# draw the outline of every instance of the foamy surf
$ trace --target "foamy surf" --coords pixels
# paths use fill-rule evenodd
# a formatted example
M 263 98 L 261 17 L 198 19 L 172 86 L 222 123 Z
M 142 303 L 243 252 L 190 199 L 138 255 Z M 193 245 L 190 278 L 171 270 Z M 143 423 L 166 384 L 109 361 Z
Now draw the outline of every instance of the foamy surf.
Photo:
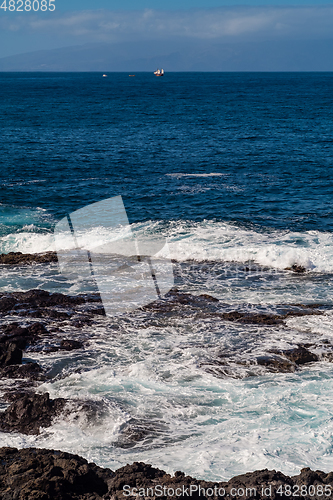
M 102 411 L 89 418 L 75 407 L 60 416 L 38 436 L 10 433 L 0 435 L 3 445 L 44 447 L 76 452 L 99 464 L 115 469 L 137 459 L 171 472 L 179 470 L 203 479 L 225 479 L 255 469 L 274 469 L 295 475 L 305 466 L 326 471 L 332 470 L 333 397 L 332 374 L 333 359 L 332 318 L 329 310 L 333 308 L 331 190 L 331 139 L 323 100 L 330 103 L 331 91 L 327 75 L 276 75 L 188 74 L 185 93 L 182 75 L 171 74 L 157 85 L 150 75 L 140 75 L 134 87 L 127 75 L 114 74 L 104 89 L 97 75 L 25 75 L 4 76 L 1 120 L 4 132 L 1 146 L 3 202 L 16 206 L 0 208 L 0 252 L 42 253 L 55 250 L 52 231 L 56 222 L 72 212 L 110 196 L 122 195 L 130 221 L 149 221 L 131 225 L 138 236 L 156 234 L 167 237 L 173 267 L 176 291 L 149 308 L 112 319 L 90 314 L 81 303 L 71 317 L 74 305 L 67 297 L 59 297 L 54 308 L 40 305 L 51 297 L 31 291 L 19 302 L 11 292 L 36 288 L 72 295 L 90 291 L 88 283 L 59 274 L 57 263 L 1 264 L 1 310 L 10 309 L 0 320 L 1 325 L 17 321 L 22 327 L 35 322 L 46 324 L 47 332 L 36 347 L 29 345 L 24 361 L 37 361 L 51 376 L 35 390 L 93 404 Z M 93 242 L 97 246 L 110 237 L 97 225 L 80 236 L 84 245 Z M 84 342 L 84 347 L 71 351 L 46 351 L 66 338 Z M 311 359 L 300 365 L 289 361 L 298 349 Z M 0 379 L 0 390 L 20 387 L 11 379 Z M 300 109 L 317 118 L 307 127 Z M 73 244 L 65 235 L 60 244 L 64 250 Z M 272 316 L 272 323 L 260 322 L 264 314 Z M 161 99 L 160 83 L 169 88 Z M 50 212 L 21 207 L 43 206 Z M 78 88 L 82 107 L 77 109 Z M 98 87 L 98 102 L 92 98 Z M 22 106 L 33 113 L 21 113 Z M 286 316 L 294 310 L 300 316 Z M 14 110 L 18 94 L 21 102 Z M 36 128 L 36 116 L 42 125 Z
M 170 472 L 181 470 L 195 477 L 214 480 L 222 480 L 255 469 L 272 468 L 294 475 L 305 466 L 328 471 L 333 468 L 333 449 L 331 444 L 333 400 L 332 366 L 325 357 L 332 322 L 330 313 L 287 318 L 281 325 L 265 326 L 226 322 L 214 316 L 198 316 L 152 314 L 149 310 L 116 319 L 94 318 L 93 323 L 75 332 L 88 343 L 84 351 L 75 353 L 26 353 L 26 359 L 36 361 L 56 378 L 38 387 L 39 392 L 48 392 L 52 398 L 61 397 L 74 401 L 86 401 L 103 405 L 103 412 L 89 420 L 75 410 L 58 418 L 37 437 L 1 434 L 3 444 L 16 447 L 33 446 L 60 449 L 79 454 L 101 465 L 115 469 L 133 461 L 145 461 Z M 330 302 L 329 293 L 333 296 L 333 288 L 323 273 L 331 269 L 332 235 L 315 231 L 301 233 L 282 231 L 260 232 L 221 222 L 151 221 L 130 226 L 136 236 L 146 237 L 154 233 L 167 238 L 174 265 L 176 286 L 184 292 L 207 293 L 219 298 L 227 310 L 276 313 L 283 304 Z M 1 288 L 5 291 L 38 287 L 70 294 L 82 293 L 85 286 L 78 282 L 68 282 L 59 274 L 56 264 L 40 265 L 3 269 Z M 297 371 L 288 373 L 270 373 L 256 361 L 271 352 L 314 343 L 320 362 L 300 367 Z M 10 250 L 37 252 L 53 250 L 53 234 L 26 231 L 3 237 Z M 82 241 L 103 243 L 109 234 L 99 227 L 81 234 Z M 300 276 L 283 270 L 296 262 L 311 271 Z M 62 335 L 73 335 L 71 324 L 62 321 Z M 130 438 L 141 433 L 146 432 L 141 439 Z M 62 243 L 64 247 L 69 243 L 65 238 Z
M 131 228 L 136 237 L 146 237 L 155 234 L 165 237 L 168 241 L 171 258 L 178 261 L 194 260 L 198 262 L 210 261 L 247 263 L 251 262 L 259 265 L 282 270 L 295 264 L 305 267 L 309 272 L 329 273 L 333 271 L 333 237 L 331 233 L 316 231 L 297 232 L 276 230 L 271 230 L 266 232 L 242 228 L 230 223 L 210 221 L 209 220 L 198 223 L 187 221 L 180 220 L 171 222 L 157 221 L 132 224 Z M 8 253 L 12 251 L 26 253 L 41 253 L 55 250 L 53 233 L 46 233 L 34 232 L 30 225 L 29 231 L 24 231 L 0 237 L 0 253 Z M 89 230 L 82 236 L 82 240 L 97 247 L 105 242 L 108 237 L 107 230 L 102 227 L 96 227 Z M 70 248 L 72 239 L 64 237 L 60 244 L 63 249 Z
M 143 379 L 138 375 L 126 377 L 126 387 L 123 378 L 114 377 L 111 370 L 108 378 L 98 379 L 98 373 L 94 373 L 97 384 L 108 382 L 111 391 L 113 381 L 123 387 L 124 397 L 120 402 L 124 408 L 124 399 L 131 401 L 128 412 L 120 409 L 110 401 L 108 414 L 100 421 L 92 424 L 69 417 L 57 420 L 52 427 L 44 430 L 38 438 L 19 435 L 0 434 L 4 446 L 26 447 L 31 446 L 61 450 L 79 454 L 100 465 L 116 469 L 134 461 L 144 461 L 172 473 L 180 469 L 191 476 L 209 480 L 227 480 L 234 475 L 265 468 L 279 470 L 292 476 L 305 466 L 326 471 L 332 470 L 333 460 L 331 436 L 332 430 L 332 400 L 333 396 L 332 373 L 330 368 L 324 378 L 319 370 L 308 370 L 299 375 L 281 375 L 278 382 L 272 376 L 253 381 L 222 381 L 207 376 L 205 380 L 183 386 L 161 385 L 155 387 L 151 380 Z M 155 421 L 146 417 L 155 411 L 160 415 L 163 409 L 162 424 L 167 431 L 163 435 L 128 448 L 117 445 L 122 429 L 133 416 L 151 425 Z M 77 387 L 63 391 L 57 383 L 58 388 L 53 388 L 52 395 L 77 396 Z M 117 391 L 113 391 L 113 401 L 117 399 Z M 50 390 L 50 385 L 44 388 Z
M 199 177 L 197 178 L 221 177 L 226 176 L 229 174 L 221 173 L 216 173 L 212 172 L 214 173 L 170 173 L 166 174 L 166 176 L 175 178 L 190 177 L 194 177 L 192 178 Z

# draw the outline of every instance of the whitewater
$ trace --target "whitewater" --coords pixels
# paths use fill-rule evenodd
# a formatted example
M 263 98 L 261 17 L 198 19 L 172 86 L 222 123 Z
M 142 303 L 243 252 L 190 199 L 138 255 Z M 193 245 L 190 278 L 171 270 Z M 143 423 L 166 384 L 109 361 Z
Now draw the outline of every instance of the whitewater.
M 93 326 L 84 326 L 79 336 L 89 344 L 83 353 L 25 353 L 25 360 L 35 361 L 55 375 L 55 379 L 39 386 L 38 392 L 49 392 L 51 397 L 95 401 L 98 409 L 93 423 L 77 410 L 61 418 L 38 436 L 0 434 L 3 446 L 55 448 L 77 453 L 101 465 L 115 469 L 133 461 L 145 461 L 170 472 L 181 470 L 195 477 L 213 480 L 224 480 L 246 471 L 265 468 L 280 470 L 286 474 L 295 474 L 304 466 L 327 471 L 332 470 L 333 395 L 332 364 L 325 356 L 319 363 L 303 366 L 294 373 L 267 373 L 254 360 L 275 348 L 286 348 L 307 342 L 315 343 L 320 356 L 324 340 L 332 340 L 333 316 L 329 307 L 332 303 L 332 234 L 316 231 L 295 232 L 284 230 L 259 231 L 230 223 L 205 220 L 199 223 L 179 219 L 175 221 L 151 221 L 130 225 L 135 236 L 159 235 L 166 238 L 172 259 L 177 290 L 195 295 L 208 294 L 219 299 L 230 310 L 277 312 L 281 304 L 304 304 L 323 303 L 328 309 L 320 316 L 289 317 L 282 325 L 262 326 L 223 322 L 210 317 L 194 322 L 189 316 L 175 316 L 157 321 L 146 312 L 113 318 L 95 318 Z M 75 295 L 89 290 L 89 283 L 70 282 L 61 275 L 56 264 L 35 264 L 31 266 L 2 267 L 0 291 L 23 291 L 34 288 Z M 53 233 L 30 225 L 14 233 L 6 234 L 0 240 L 1 252 L 41 253 L 55 250 Z M 216 367 L 213 360 L 224 351 L 232 352 L 234 356 L 227 367 Z M 103 242 L 107 236 L 95 227 L 85 235 L 87 241 Z M 300 276 L 287 269 L 294 264 L 305 266 L 306 272 Z M 142 439 L 132 441 L 133 433 L 142 433 Z M 70 327 L 63 323 L 63 333 L 71 334 Z
M 139 309 L 118 317 L 94 316 L 92 323 L 77 328 L 67 320 L 47 324 L 50 334 L 81 340 L 85 347 L 71 352 L 35 352 L 28 347 L 23 359 L 37 361 L 52 378 L 36 390 L 78 402 L 38 436 L 0 434 L 2 445 L 50 447 L 76 453 L 112 469 L 139 459 L 169 472 L 180 470 L 198 478 L 219 480 L 259 468 L 275 468 L 287 474 L 298 474 L 303 467 L 333 471 L 332 429 L 332 363 L 333 185 L 332 181 L 333 135 L 332 73 L 185 73 L 168 73 L 161 79 L 148 72 L 129 79 L 128 73 L 109 73 L 108 79 L 97 73 L 22 73 L 1 73 L 0 127 L 3 135 L 0 147 L 0 252 L 44 253 L 55 250 L 54 227 L 64 216 L 97 202 L 122 195 L 133 235 L 144 239 L 156 235 L 167 240 L 170 255 L 160 253 L 159 258 L 171 258 L 179 304 L 170 310 Z M 62 276 L 56 263 L 1 266 L 0 293 L 39 289 L 71 295 L 90 294 L 94 283 Z M 318 361 L 297 366 L 294 371 L 269 371 L 264 358 L 302 346 L 317 356 Z M 111 236 L 100 223 L 80 235 L 81 243 L 87 247 L 93 242 L 96 248 Z M 241 321 L 256 314 L 281 318 L 272 324 Z M 18 315 L 0 319 L 27 324 L 37 319 Z M 95 403 L 92 416 L 77 408 L 85 402 Z M 13 381 L 1 379 L 0 392 L 4 392 Z M 72 241 L 64 235 L 60 246 L 69 249 Z M 230 321 L 225 314 L 237 312 L 239 320 Z M 187 295 L 197 306 L 185 304 Z

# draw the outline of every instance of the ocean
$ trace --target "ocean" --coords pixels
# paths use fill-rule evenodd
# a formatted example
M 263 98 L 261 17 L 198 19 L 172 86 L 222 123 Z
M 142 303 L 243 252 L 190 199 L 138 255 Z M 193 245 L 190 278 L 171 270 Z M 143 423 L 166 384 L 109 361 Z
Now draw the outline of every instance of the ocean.
M 147 462 L 170 473 L 180 469 L 193 477 L 214 481 L 230 479 L 233 475 L 266 468 L 297 475 L 302 467 L 333 471 L 333 206 L 333 73 L 167 73 L 161 79 L 148 72 L 129 77 L 127 73 L 109 73 L 105 79 L 100 73 L 0 73 L 0 190 L 0 252 L 40 253 L 55 250 L 54 226 L 68 214 L 93 203 L 121 195 L 134 234 L 163 236 L 168 241 L 177 291 L 195 296 L 208 295 L 219 300 L 214 310 L 205 306 L 194 311 L 185 305 L 170 312 L 139 310 L 118 317 L 98 316 L 92 323 L 74 331 L 64 322 L 63 331 L 86 342 L 86 349 L 64 353 L 25 352 L 25 359 L 36 361 L 55 377 L 39 386 L 38 392 L 50 392 L 49 396 L 94 401 L 103 409 L 93 421 L 80 414 L 65 415 L 38 436 L 0 433 L 2 446 L 54 448 L 82 455 L 97 464 L 115 469 L 134 461 Z M 74 295 L 90 291 L 87 283 L 62 276 L 56 263 L 21 266 L 1 265 L 0 292 L 38 289 Z M 283 370 L 273 370 L 260 359 L 304 345 L 318 356 L 318 361 Z M 232 311 L 253 314 L 285 314 L 283 322 L 275 324 L 223 320 L 220 314 Z M 320 314 L 286 314 L 315 304 Z M 100 234 L 98 225 L 85 236 L 97 242 Z M 306 272 L 292 272 L 292 265 L 302 266 Z

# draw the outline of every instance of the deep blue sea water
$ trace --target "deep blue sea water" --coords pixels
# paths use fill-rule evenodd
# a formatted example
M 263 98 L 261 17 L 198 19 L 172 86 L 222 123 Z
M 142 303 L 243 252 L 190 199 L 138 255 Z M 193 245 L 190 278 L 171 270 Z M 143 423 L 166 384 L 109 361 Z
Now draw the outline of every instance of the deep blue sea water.
M 131 221 L 176 219 L 232 221 L 242 225 L 299 230 L 332 230 L 333 76 L 329 73 L 174 73 L 155 79 L 146 73 L 138 73 L 134 79 L 123 73 L 113 73 L 104 78 L 98 73 L 53 74 L 45 73 L 2 73 L 0 78 L 1 92 L 1 202 L 3 207 L 42 207 L 56 218 L 97 200 L 121 194 Z M 202 174 L 221 173 L 220 177 L 185 177 L 177 174 Z
M 333 169 L 333 73 L 167 73 L 162 79 L 150 74 L 109 73 L 105 79 L 100 73 L 0 73 L 0 251 L 41 252 L 54 249 L 53 226 L 68 213 L 98 201 L 121 194 L 132 229 L 161 233 L 168 239 L 178 289 L 193 293 L 210 293 L 232 308 L 277 310 L 280 304 L 317 303 L 333 306 Z M 181 470 L 198 477 L 217 480 L 265 466 L 296 474 L 303 466 L 333 470 L 333 399 L 332 364 L 325 360 L 289 374 L 261 372 L 253 360 L 264 351 L 280 346 L 291 347 L 303 342 L 318 343 L 332 340 L 333 322 L 330 310 L 324 315 L 288 319 L 283 326 L 261 327 L 204 320 L 192 323 L 183 318 L 158 325 L 119 321 L 120 335 L 110 335 L 111 320 L 101 319 L 86 333 L 90 338 L 89 360 L 69 354 L 64 378 L 41 386 L 53 396 L 100 398 L 109 405 L 109 418 L 92 428 L 84 422 L 59 421 L 41 437 L 3 436 L 2 440 L 11 445 L 56 447 L 80 453 L 112 469 L 134 460 L 147 461 L 170 471 Z M 63 281 L 55 265 L 1 270 L 0 287 L 2 291 L 39 288 L 73 294 L 82 291 L 82 284 Z M 115 445 L 126 423 L 135 418 L 155 423 L 161 431 L 149 441 L 124 449 Z M 223 371 L 203 369 L 222 349 L 231 349 L 245 361 Z M 56 355 L 34 357 L 41 364 L 64 363 Z M 296 275 L 284 269 L 296 263 L 308 269 L 304 275 Z M 244 265 L 256 265 L 258 273 L 250 276 L 244 272 Z M 79 376 L 78 367 L 89 367 Z

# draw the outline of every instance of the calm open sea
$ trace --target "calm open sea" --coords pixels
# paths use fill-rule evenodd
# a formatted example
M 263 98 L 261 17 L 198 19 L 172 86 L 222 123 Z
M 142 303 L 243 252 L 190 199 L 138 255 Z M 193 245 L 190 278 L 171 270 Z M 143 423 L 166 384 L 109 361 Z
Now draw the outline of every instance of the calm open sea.
M 30 253 L 54 250 L 53 230 L 55 223 L 73 211 L 106 198 L 121 195 L 132 227 L 137 232 L 153 232 L 167 237 L 174 264 L 175 284 L 179 290 L 196 294 L 207 293 L 219 299 L 226 309 L 277 312 L 282 305 L 321 303 L 328 307 L 323 316 L 289 317 L 283 325 L 265 326 L 226 322 L 207 317 L 195 321 L 185 315 L 156 318 L 138 315 L 127 318 L 100 318 L 83 332 L 90 342 L 85 352 L 31 356 L 46 369 L 56 365 L 61 376 L 39 387 L 54 396 L 102 401 L 107 411 L 93 426 L 84 419 L 61 419 L 38 437 L 1 434 L 2 445 L 51 447 L 78 453 L 112 469 L 138 459 L 171 472 L 177 470 L 205 479 L 227 479 L 236 474 L 267 467 L 294 474 L 305 466 L 333 471 L 333 364 L 325 360 L 303 366 L 294 373 L 269 373 L 255 363 L 257 358 L 273 349 L 309 344 L 320 355 L 320 345 L 333 343 L 333 73 L 167 73 L 162 79 L 147 73 L 135 74 L 109 73 L 106 79 L 100 73 L 0 73 L 0 253 L 15 251 Z M 0 291 L 39 289 L 74 294 L 84 290 L 82 283 L 63 279 L 55 264 L 1 269 Z M 122 435 L 133 422 L 148 430 L 145 439 L 126 444 Z M 308 272 L 298 275 L 284 269 L 295 264 L 304 266 Z M 223 368 L 220 353 L 226 353 L 230 359 Z M 245 266 L 255 267 L 255 273 L 246 273 Z

